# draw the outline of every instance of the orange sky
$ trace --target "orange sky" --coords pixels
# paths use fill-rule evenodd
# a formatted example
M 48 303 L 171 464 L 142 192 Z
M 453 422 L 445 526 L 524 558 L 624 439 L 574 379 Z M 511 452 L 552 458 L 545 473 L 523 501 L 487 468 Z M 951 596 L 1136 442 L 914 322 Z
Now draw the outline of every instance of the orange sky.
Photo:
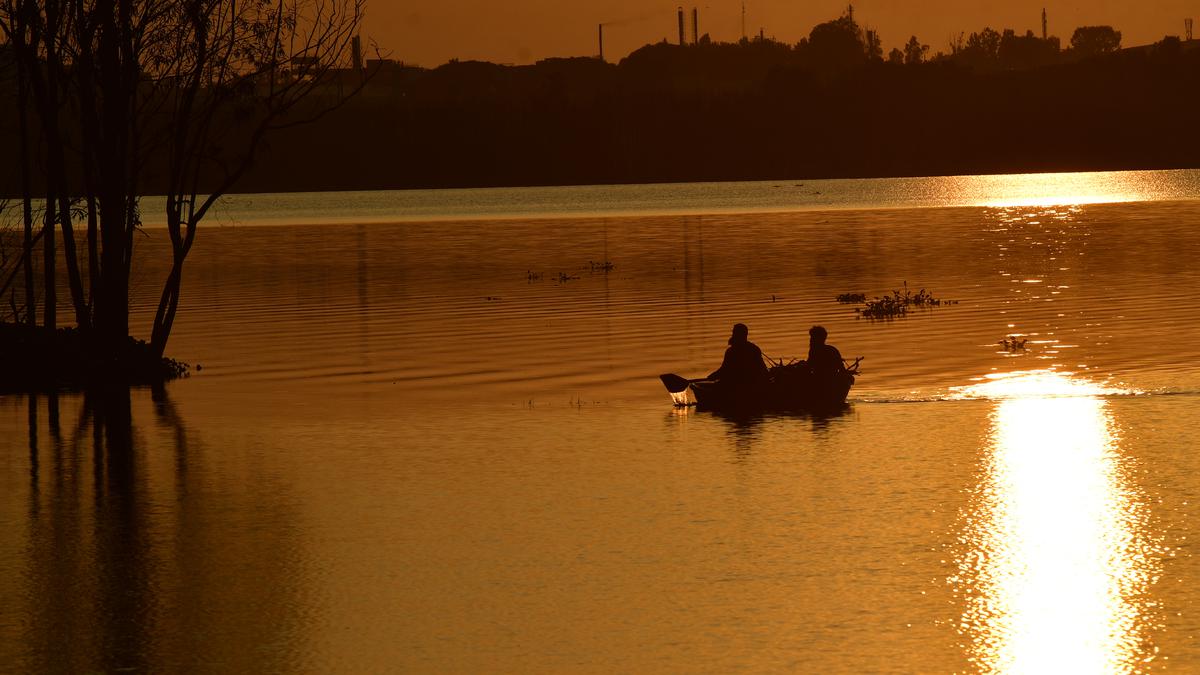
M 596 55 L 598 22 L 615 22 L 605 29 L 605 56 L 613 61 L 644 44 L 676 36 L 675 11 L 679 1 L 641 0 L 439 0 L 435 3 L 400 0 L 369 0 L 363 36 L 374 40 L 395 59 L 432 67 L 454 58 L 521 64 L 552 56 Z M 1190 16 L 1200 19 L 1200 0 L 1082 0 L 1063 2 L 1048 0 L 862 0 L 854 5 L 858 21 L 880 31 L 886 51 L 915 34 L 934 51 L 946 51 L 951 35 L 979 30 L 985 26 L 1040 32 L 1040 9 L 1046 6 L 1051 33 L 1067 43 L 1075 26 L 1109 24 L 1122 31 L 1124 46 L 1154 42 L 1169 34 L 1183 36 L 1183 18 Z M 762 26 L 768 36 L 795 43 L 817 23 L 836 17 L 846 8 L 842 0 L 746 0 L 746 29 L 753 34 Z M 695 0 L 683 6 L 699 8 L 701 33 L 709 32 L 714 40 L 731 41 L 741 37 L 741 0 Z

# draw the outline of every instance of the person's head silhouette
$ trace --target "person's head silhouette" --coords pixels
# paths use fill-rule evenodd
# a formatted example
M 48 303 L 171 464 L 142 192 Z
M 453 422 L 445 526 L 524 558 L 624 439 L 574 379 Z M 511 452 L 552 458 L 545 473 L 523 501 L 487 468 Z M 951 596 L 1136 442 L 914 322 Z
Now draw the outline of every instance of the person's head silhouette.
M 731 335 L 729 339 L 730 344 L 740 343 L 748 341 L 748 327 L 744 324 L 738 323 L 733 326 Z
M 811 327 L 809 331 L 810 337 L 810 342 L 813 344 L 820 345 L 825 343 L 827 336 L 827 331 L 824 327 L 817 325 Z

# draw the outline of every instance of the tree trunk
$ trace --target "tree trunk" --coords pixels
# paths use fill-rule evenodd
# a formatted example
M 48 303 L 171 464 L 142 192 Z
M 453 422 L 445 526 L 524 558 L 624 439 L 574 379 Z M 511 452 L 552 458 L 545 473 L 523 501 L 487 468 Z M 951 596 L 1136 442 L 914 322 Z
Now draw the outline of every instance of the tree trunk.
M 136 197 L 129 190 L 129 145 L 131 98 L 136 95 L 136 81 L 125 87 L 122 45 L 128 24 L 121 22 L 116 14 L 124 10 L 125 2 L 118 8 L 109 0 L 98 13 L 100 22 L 95 55 L 97 78 L 93 83 L 100 103 L 96 122 L 100 128 L 95 143 L 89 148 L 96 170 L 95 185 L 99 206 L 100 267 L 98 295 L 95 299 L 94 324 L 96 348 L 109 357 L 117 357 L 128 337 L 128 282 L 130 254 L 128 250 L 129 200 Z
M 71 214 L 72 196 L 68 188 L 66 143 L 60 112 L 65 103 L 62 88 L 63 78 L 70 77 L 58 43 L 67 4 L 57 1 L 46 1 L 45 5 L 46 29 L 43 38 L 45 50 L 45 85 L 39 95 L 46 154 L 47 187 L 58 196 L 57 219 L 62 229 L 64 256 L 71 298 L 79 328 L 86 332 L 90 326 L 81 280 Z
M 56 282 L 55 275 L 56 268 L 55 225 L 55 195 L 48 193 L 46 201 L 43 228 L 43 245 L 44 261 L 43 266 L 44 278 L 44 327 L 50 331 L 56 330 L 57 326 Z
M 99 295 L 96 299 L 95 318 L 95 328 L 97 347 L 107 356 L 117 356 L 128 335 L 128 278 L 126 265 L 124 224 L 125 220 L 124 200 L 107 198 L 106 194 L 100 203 L 100 258 Z
M 33 254 L 33 223 L 31 174 L 32 170 L 29 146 L 29 131 L 27 107 L 28 103 L 28 89 L 23 69 L 18 69 L 18 115 L 19 121 L 21 176 L 23 235 L 22 264 L 24 269 L 25 321 L 30 325 L 36 325 L 36 301 L 34 283 Z
M 58 197 L 58 202 L 56 215 L 61 227 L 63 236 L 64 260 L 68 274 L 69 289 L 76 317 L 76 322 L 81 331 L 88 332 L 91 323 L 81 279 L 71 214 L 71 200 L 68 195 L 65 162 L 65 152 L 60 134 L 57 128 L 58 120 L 55 113 L 49 121 L 50 127 L 47 131 L 48 181 L 52 181 Z M 56 106 L 57 102 L 52 100 L 51 104 Z
M 88 253 L 89 289 L 88 294 L 90 306 L 89 311 L 94 311 L 95 298 L 99 290 L 99 266 L 98 213 L 95 192 L 89 181 L 86 200 L 88 219 L 87 237 Z
M 70 200 L 66 195 L 67 185 L 65 178 L 65 168 L 60 175 L 59 199 L 60 203 L 58 213 L 63 236 L 64 258 L 67 269 L 70 293 L 75 312 L 77 325 L 82 332 L 88 332 L 91 324 L 87 300 L 84 293 L 78 259 L 77 249 L 71 213 Z
M 152 333 L 151 348 L 157 356 L 162 357 L 173 326 L 173 321 L 176 315 L 181 288 L 183 257 L 176 254 L 172 269 L 166 281 L 156 314 Z

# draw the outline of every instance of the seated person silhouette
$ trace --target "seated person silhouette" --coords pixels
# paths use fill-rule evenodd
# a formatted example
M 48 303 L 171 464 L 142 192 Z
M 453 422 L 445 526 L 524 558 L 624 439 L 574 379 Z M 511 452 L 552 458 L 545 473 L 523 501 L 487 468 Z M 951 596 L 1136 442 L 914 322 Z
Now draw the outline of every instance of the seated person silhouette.
M 811 373 L 818 377 L 826 377 L 847 372 L 840 352 L 833 346 L 826 343 L 827 331 L 824 327 L 817 325 L 809 329 L 810 343 L 808 357 L 806 362 Z
M 734 324 L 721 367 L 709 375 L 708 379 L 713 379 L 739 387 L 755 386 L 767 382 L 768 372 L 761 351 L 757 346 L 748 340 L 748 328 L 744 323 Z

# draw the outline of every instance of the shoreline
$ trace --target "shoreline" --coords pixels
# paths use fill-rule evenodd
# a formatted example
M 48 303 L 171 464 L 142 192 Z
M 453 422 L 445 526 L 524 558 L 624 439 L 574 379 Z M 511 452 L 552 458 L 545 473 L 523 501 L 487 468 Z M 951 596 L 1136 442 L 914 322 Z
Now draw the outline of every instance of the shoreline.
M 0 393 L 27 393 L 80 390 L 95 386 L 114 384 L 151 386 L 190 376 L 190 365 L 170 358 L 155 356 L 144 341 L 129 338 L 119 359 L 112 361 L 100 360 L 93 356 L 82 334 L 75 327 L 61 328 L 49 332 L 45 327 L 0 322 Z

